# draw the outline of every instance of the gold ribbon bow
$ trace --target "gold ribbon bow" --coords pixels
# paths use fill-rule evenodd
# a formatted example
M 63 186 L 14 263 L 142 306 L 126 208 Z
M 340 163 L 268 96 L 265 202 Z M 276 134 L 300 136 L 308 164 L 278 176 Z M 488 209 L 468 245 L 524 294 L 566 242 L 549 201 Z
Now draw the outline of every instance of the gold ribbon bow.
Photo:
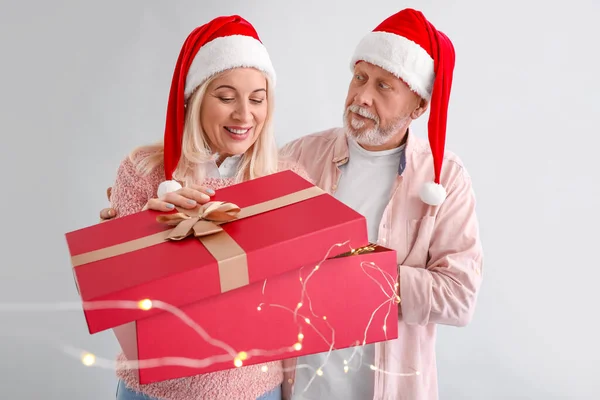
M 182 240 L 193 234 L 196 238 L 210 235 L 224 231 L 220 224 L 236 220 L 241 210 L 237 205 L 228 202 L 214 201 L 198 207 L 192 210 L 187 210 L 178 208 L 178 213 L 159 215 L 157 218 L 157 222 L 176 227 L 168 234 L 167 239 L 172 240 Z

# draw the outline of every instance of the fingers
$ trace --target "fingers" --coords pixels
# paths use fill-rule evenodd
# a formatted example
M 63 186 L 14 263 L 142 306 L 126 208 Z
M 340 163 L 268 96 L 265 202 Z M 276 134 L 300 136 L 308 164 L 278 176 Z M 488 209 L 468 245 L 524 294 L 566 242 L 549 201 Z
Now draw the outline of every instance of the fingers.
M 166 212 L 171 211 L 174 209 L 174 204 L 158 199 L 150 199 L 147 203 L 143 210 L 153 210 Z
M 158 199 L 165 203 L 168 203 L 182 208 L 189 209 L 195 208 L 199 204 L 207 203 L 204 201 L 199 202 L 195 199 L 184 196 L 175 192 L 165 194 L 164 199 Z
M 215 193 L 216 192 L 212 189 L 204 186 L 192 184 L 191 183 L 190 188 L 199 191 L 208 195 L 209 196 L 213 196 Z
M 173 210 L 175 206 L 186 209 L 193 209 L 199 205 L 204 204 L 210 201 L 210 196 L 215 194 L 214 190 L 200 185 L 191 185 L 189 186 L 178 190 L 174 192 L 170 192 L 159 199 L 150 199 L 143 210 L 147 210 L 147 209 L 166 212 Z
M 102 209 L 100 213 L 100 218 L 103 220 L 108 220 L 113 218 L 116 216 L 116 212 L 114 209 L 110 208 L 104 208 L 106 209 Z
M 108 187 L 106 192 L 108 200 L 109 202 L 110 200 L 110 199 L 112 191 L 112 187 Z
M 191 187 L 186 187 L 174 192 L 167 193 L 162 200 L 164 202 L 169 203 L 182 208 L 189 209 L 193 208 L 200 204 L 204 204 L 210 201 L 210 196 L 207 194 L 199 190 L 197 190 Z

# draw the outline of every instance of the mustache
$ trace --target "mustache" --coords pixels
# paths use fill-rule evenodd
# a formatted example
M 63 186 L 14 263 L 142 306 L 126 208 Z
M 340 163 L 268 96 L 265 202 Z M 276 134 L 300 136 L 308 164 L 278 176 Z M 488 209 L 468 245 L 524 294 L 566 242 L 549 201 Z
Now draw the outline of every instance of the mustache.
M 379 123 L 379 119 L 377 115 L 373 114 L 366 109 L 360 106 L 356 105 L 351 105 L 346 109 L 346 113 L 347 115 L 350 111 L 351 112 L 355 113 L 363 117 L 368 118 L 376 122 L 377 123 Z

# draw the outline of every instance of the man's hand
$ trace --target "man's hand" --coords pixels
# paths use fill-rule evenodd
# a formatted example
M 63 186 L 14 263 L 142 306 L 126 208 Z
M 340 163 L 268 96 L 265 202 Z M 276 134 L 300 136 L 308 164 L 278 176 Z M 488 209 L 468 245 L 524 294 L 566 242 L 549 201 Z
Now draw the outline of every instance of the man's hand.
M 101 210 L 100 214 L 101 222 L 112 219 L 116 216 L 116 212 L 117 211 L 112 208 L 105 208 Z M 112 187 L 109 187 L 106 192 L 108 200 L 110 201 L 111 191 L 112 193 Z

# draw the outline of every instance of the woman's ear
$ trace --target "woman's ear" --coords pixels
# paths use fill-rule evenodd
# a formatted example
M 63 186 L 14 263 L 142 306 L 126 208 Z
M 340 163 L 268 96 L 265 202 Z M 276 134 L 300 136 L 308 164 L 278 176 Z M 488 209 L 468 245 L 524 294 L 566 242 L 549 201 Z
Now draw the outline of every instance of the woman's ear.
M 411 113 L 411 117 L 414 121 L 415 120 L 421 116 L 427 109 L 429 105 L 429 101 L 422 99 L 421 98 L 417 108 Z

